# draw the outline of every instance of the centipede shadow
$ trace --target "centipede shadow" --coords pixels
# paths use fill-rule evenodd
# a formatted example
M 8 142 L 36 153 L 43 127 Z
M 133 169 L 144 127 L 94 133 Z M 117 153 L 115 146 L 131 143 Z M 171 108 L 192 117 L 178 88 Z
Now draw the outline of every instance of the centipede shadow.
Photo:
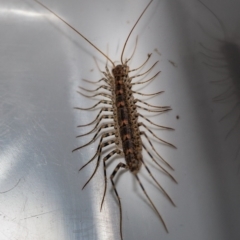
M 204 25 L 202 22 L 198 24 L 205 39 L 203 42 L 199 42 L 199 53 L 201 56 L 201 61 L 207 70 L 208 74 L 207 79 L 210 90 L 210 94 L 212 99 L 212 107 L 214 115 L 216 115 L 216 125 L 219 130 L 223 147 L 223 151 L 229 155 L 229 160 L 234 158 L 237 162 L 238 173 L 239 172 L 240 160 L 240 90 L 240 36 L 236 30 L 239 26 L 238 25 L 237 16 L 229 14 L 227 15 L 232 17 L 231 20 L 222 18 L 220 14 L 211 5 L 211 7 L 205 2 L 198 0 L 199 8 L 202 8 L 207 20 Z M 231 11 L 230 9 L 226 11 Z

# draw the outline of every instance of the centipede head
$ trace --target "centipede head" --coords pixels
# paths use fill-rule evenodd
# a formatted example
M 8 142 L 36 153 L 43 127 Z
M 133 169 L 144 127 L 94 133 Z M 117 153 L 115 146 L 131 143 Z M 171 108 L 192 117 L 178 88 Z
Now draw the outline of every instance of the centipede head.
M 122 64 L 124 65 L 118 65 L 112 69 L 112 74 L 113 72 L 114 77 L 122 77 L 128 75 L 129 70 L 129 66 L 128 68 L 127 64 Z

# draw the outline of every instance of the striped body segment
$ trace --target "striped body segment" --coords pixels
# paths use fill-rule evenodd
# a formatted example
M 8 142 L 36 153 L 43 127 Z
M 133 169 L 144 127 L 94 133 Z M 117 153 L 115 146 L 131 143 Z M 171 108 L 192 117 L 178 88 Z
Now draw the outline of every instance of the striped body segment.
M 129 90 L 127 84 L 129 80 L 128 71 L 129 69 L 127 65 L 117 65 L 112 71 L 115 81 L 115 97 L 117 113 L 117 119 L 119 128 L 123 151 L 128 168 L 131 172 L 136 173 L 139 171 L 142 164 L 142 146 L 141 142 L 140 133 L 137 120 L 136 115 L 133 110 L 134 102 L 134 98 Z

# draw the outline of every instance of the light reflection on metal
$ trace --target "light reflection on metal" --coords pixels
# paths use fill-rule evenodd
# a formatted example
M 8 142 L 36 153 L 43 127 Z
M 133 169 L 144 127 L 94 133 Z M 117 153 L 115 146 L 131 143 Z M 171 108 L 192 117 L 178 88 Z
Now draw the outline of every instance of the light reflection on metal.
M 19 140 L 18 138 L 17 142 L 13 142 L 12 144 L 8 146 L 3 150 L 1 151 L 0 156 L 1 161 L 0 168 L 1 169 L 0 180 L 1 181 L 5 179 L 8 179 L 9 175 L 9 172 L 11 172 L 13 168 L 19 160 L 20 159 L 20 155 L 23 151 L 23 140 Z
M 7 9 L 0 9 L 0 14 L 8 14 L 19 15 L 27 17 L 44 17 L 51 18 L 51 20 L 56 20 L 53 16 L 47 13 L 38 13 L 33 11 L 29 11 L 16 9 L 9 9 L 5 8 Z

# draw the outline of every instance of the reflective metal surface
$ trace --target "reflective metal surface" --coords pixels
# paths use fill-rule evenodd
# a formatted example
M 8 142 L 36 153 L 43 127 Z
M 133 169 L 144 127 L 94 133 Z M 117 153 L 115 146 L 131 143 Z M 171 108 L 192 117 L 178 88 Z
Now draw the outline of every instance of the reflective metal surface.
M 35 2 L 30 0 L 1 0 L 0 5 L 0 30 L 1 34 L 0 55 L 0 134 L 1 138 L 0 153 L 0 240 L 20 240 L 91 239 L 101 240 L 120 239 L 118 204 L 109 180 L 106 198 L 101 213 L 100 207 L 104 186 L 103 168 L 101 163 L 96 175 L 84 190 L 80 190 L 93 171 L 96 161 L 78 173 L 79 168 L 91 158 L 97 149 L 98 141 L 80 151 L 72 153 L 73 149 L 91 140 L 92 135 L 76 140 L 75 136 L 89 131 L 91 127 L 81 129 L 75 126 L 91 122 L 96 115 L 96 111 L 77 111 L 72 108 L 92 106 L 96 101 L 85 98 L 77 93 L 78 87 L 88 85 L 81 79 L 97 80 L 102 77 L 94 60 L 94 56 L 102 70 L 106 61 L 101 55 L 79 36 L 54 16 Z M 137 34 L 140 39 L 131 66 L 137 67 L 145 60 L 148 53 L 153 53 L 149 66 L 157 60 L 161 60 L 151 73 L 162 71 L 158 78 L 140 91 L 148 93 L 164 90 L 166 92 L 148 101 L 155 105 L 170 105 L 173 111 L 150 118 L 159 124 L 174 127 L 175 131 L 154 131 L 162 138 L 176 145 L 177 151 L 154 141 L 155 146 L 161 154 L 176 170 L 172 173 L 177 180 L 177 185 L 165 175 L 144 155 L 152 172 L 176 203 L 174 208 L 153 183 L 143 167 L 139 175 L 148 193 L 165 220 L 170 233 L 166 233 L 160 221 L 142 193 L 140 188 L 131 174 L 123 171 L 117 178 L 116 185 L 121 198 L 123 210 L 123 239 L 214 240 L 239 239 L 240 204 L 239 175 L 237 170 L 240 164 L 240 156 L 236 157 L 240 133 L 238 125 L 226 140 L 226 136 L 237 120 L 239 112 L 234 111 L 226 121 L 218 121 L 238 102 L 237 97 L 235 103 L 222 105 L 212 99 L 223 90 L 211 85 L 210 81 L 220 79 L 226 69 L 220 68 L 220 75 L 202 63 L 218 66 L 225 63 L 212 62 L 200 53 L 213 56 L 208 48 L 216 50 L 219 46 L 214 39 L 225 40 L 218 22 L 204 6 L 197 1 L 156 0 L 151 5 L 134 31 L 127 46 L 125 58 L 129 57 L 132 52 Z M 42 2 L 66 20 L 88 38 L 115 61 L 119 61 L 121 50 L 128 33 L 139 15 L 146 5 L 146 1 L 130 0 L 126 1 L 106 0 L 101 1 L 43 0 Z M 227 32 L 232 33 L 237 32 L 239 19 L 239 5 L 234 1 L 219 2 L 214 0 L 206 2 L 222 20 Z M 124 160 L 118 158 L 110 162 L 107 171 L 109 177 L 117 163 Z M 240 38 L 233 37 L 237 44 Z M 150 113 L 143 112 L 147 117 Z

